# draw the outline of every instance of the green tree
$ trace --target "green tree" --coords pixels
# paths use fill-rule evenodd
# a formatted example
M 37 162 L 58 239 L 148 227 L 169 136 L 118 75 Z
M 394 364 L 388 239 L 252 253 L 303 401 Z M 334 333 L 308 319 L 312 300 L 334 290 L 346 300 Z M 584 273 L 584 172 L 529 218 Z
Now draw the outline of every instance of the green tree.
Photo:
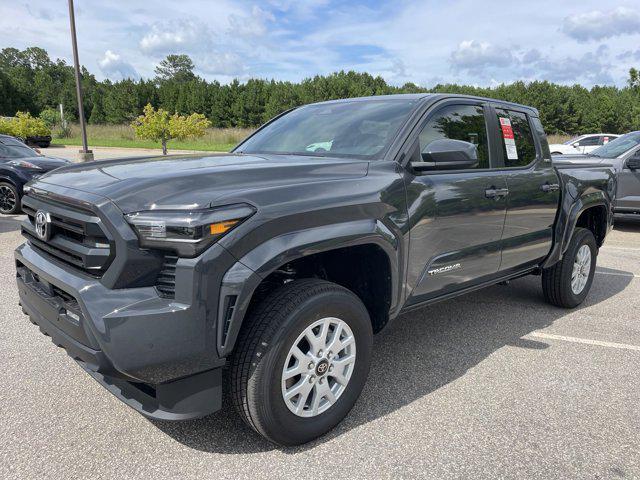
M 163 156 L 167 154 L 167 143 L 172 139 L 184 140 L 183 139 L 203 136 L 210 123 L 203 114 L 196 113 L 186 116 L 181 116 L 177 114 L 170 115 L 169 112 L 161 108 L 156 110 L 148 103 L 144 108 L 143 113 L 133 121 L 131 125 L 139 138 L 146 139 L 161 143 L 163 152 Z
M 155 69 L 156 77 L 157 81 L 160 82 L 170 81 L 183 82 L 195 79 L 195 76 L 193 72 L 194 68 L 193 62 L 189 56 L 185 54 L 171 54 L 161 61 Z
M 635 68 L 631 68 L 629 71 L 629 75 L 628 84 L 630 88 L 635 89 L 640 89 L 640 72 Z

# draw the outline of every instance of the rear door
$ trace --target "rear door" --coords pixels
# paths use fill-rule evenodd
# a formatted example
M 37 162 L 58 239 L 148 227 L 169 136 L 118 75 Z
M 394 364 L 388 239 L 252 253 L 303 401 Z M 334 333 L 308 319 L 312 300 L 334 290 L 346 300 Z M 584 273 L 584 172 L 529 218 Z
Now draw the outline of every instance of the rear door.
M 640 170 L 636 169 L 632 170 L 628 167 L 627 163 L 630 158 L 636 155 L 640 155 L 640 148 L 636 148 L 622 159 L 622 165 L 617 177 L 617 191 L 615 208 L 618 213 L 640 213 Z
M 487 108 L 481 101 L 456 99 L 440 104 L 428 113 L 420 125 L 415 140 L 420 146 L 414 150 L 418 154 L 423 151 L 435 140 L 446 138 L 466 141 L 477 145 L 479 163 L 475 169 L 417 172 L 408 167 L 409 172 L 406 177 L 410 235 L 407 284 L 413 289 L 408 303 L 416 303 L 457 290 L 481 281 L 496 274 L 500 263 L 500 247 L 502 231 L 506 210 L 506 184 L 504 172 L 495 170 L 492 163 L 496 153 L 495 139 L 488 136 Z
M 505 176 L 509 193 L 506 199 L 507 209 L 502 239 L 502 258 L 500 268 L 504 273 L 536 264 L 548 254 L 552 246 L 554 222 L 560 198 L 560 183 L 552 164 L 548 144 L 541 124 L 538 118 L 530 116 L 526 111 L 519 111 L 512 107 L 504 108 L 496 105 L 493 113 L 503 128 L 496 133 L 500 138 L 500 152 L 498 161 Z

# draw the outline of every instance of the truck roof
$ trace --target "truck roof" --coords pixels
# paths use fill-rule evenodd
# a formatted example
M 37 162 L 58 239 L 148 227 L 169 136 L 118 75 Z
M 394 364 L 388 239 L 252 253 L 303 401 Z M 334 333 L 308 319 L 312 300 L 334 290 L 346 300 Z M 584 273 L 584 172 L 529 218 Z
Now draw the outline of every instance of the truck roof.
M 534 116 L 539 116 L 538 110 L 532 107 L 498 99 L 476 96 L 450 93 L 418 93 L 416 94 L 399 94 L 357 97 L 331 100 L 313 103 L 314 105 L 323 104 L 346 103 L 344 102 L 367 101 L 375 100 L 379 101 L 390 100 L 422 101 L 419 103 L 427 102 L 432 103 L 447 98 L 457 98 L 479 100 L 495 103 L 508 108 L 509 107 L 527 111 Z

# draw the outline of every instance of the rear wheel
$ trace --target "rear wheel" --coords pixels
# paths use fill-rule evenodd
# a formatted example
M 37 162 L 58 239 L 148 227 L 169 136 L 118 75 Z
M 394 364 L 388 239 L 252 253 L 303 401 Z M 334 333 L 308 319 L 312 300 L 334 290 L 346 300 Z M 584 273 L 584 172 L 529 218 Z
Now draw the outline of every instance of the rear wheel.
M 17 189 L 14 185 L 4 182 L 0 182 L 0 213 L 5 214 L 17 214 L 20 210 L 20 197 Z
M 547 301 L 554 305 L 567 308 L 575 307 L 584 301 L 591 287 L 595 271 L 598 248 L 593 234 L 590 230 L 583 228 L 576 228 L 568 248 L 562 260 L 550 268 L 543 270 L 542 275 L 542 282 L 544 294 Z
M 271 294 L 257 306 L 247 319 L 232 358 L 231 373 L 231 389 L 235 407 L 248 425 L 272 442 L 284 445 L 296 445 L 305 443 L 329 431 L 345 417 L 354 405 L 365 383 L 369 368 L 372 342 L 372 329 L 368 312 L 358 297 L 348 290 L 336 284 L 316 279 L 305 279 L 290 282 Z

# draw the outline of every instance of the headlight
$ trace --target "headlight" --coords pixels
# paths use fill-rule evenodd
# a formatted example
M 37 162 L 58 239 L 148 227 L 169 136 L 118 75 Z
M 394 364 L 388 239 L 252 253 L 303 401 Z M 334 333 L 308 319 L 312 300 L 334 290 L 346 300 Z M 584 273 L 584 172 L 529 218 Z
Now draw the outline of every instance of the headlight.
M 138 212 L 126 215 L 126 219 L 134 228 L 138 236 L 141 247 L 173 250 L 183 257 L 194 257 L 198 255 L 208 247 L 255 212 L 252 206 L 245 204 L 237 204 L 218 208 L 195 210 L 162 210 Z
M 30 162 L 23 160 L 12 160 L 8 162 L 6 162 L 10 165 L 29 169 L 36 170 L 42 170 L 42 168 Z

